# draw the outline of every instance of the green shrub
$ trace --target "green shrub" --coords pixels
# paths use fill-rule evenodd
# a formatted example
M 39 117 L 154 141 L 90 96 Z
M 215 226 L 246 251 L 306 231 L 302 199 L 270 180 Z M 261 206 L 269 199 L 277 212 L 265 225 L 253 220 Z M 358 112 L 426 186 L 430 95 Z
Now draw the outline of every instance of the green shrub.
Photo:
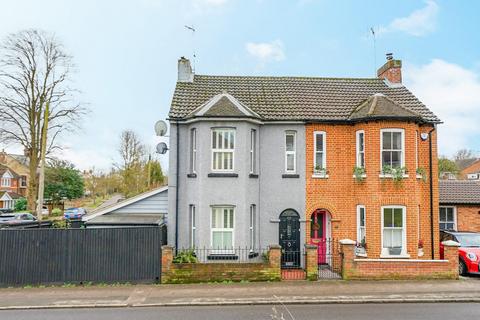
M 195 253 L 193 249 L 189 250 L 180 252 L 174 257 L 173 262 L 174 263 L 197 263 L 198 261 Z
M 22 199 L 18 199 L 15 203 L 15 207 L 14 210 L 17 211 L 23 211 L 27 210 L 27 200 L 24 198 L 20 198 Z
M 52 227 L 58 229 L 69 229 L 70 227 L 70 222 L 67 222 L 69 221 L 62 219 L 64 220 L 58 220 L 53 222 Z
M 54 208 L 51 212 L 51 216 L 55 217 L 63 215 L 63 211 L 59 208 Z

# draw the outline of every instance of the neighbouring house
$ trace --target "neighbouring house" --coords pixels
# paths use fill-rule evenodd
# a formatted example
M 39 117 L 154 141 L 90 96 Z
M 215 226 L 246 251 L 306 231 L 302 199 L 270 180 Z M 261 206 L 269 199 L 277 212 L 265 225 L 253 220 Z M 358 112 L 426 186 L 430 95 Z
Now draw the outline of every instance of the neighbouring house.
M 14 154 L 8 154 L 3 149 L 0 153 L 0 171 L 2 166 L 7 168 L 16 174 L 16 181 L 17 181 L 15 190 L 10 191 L 17 193 L 23 197 L 27 197 L 28 189 L 28 180 L 29 174 L 28 159 L 26 156 Z
M 89 213 L 82 218 L 87 228 L 98 227 L 121 227 L 144 226 L 159 226 L 166 223 L 168 211 L 168 187 L 160 187 L 124 200 L 106 207 L 100 208 Z
M 461 179 L 474 180 L 480 180 L 480 159 L 469 159 L 469 161 L 465 163 L 462 164 L 460 169 L 460 173 L 459 175 Z
M 476 232 L 480 232 L 480 182 L 468 180 L 441 180 L 439 184 L 440 205 L 439 210 L 439 226 L 440 230 L 469 231 Z
M 23 180 L 22 176 L 19 176 L 16 172 L 4 165 L 0 164 L 0 209 L 14 209 L 17 200 L 24 197 L 25 192 L 25 188 L 22 186 Z
M 318 264 L 330 264 L 335 239 L 355 239 L 358 245 L 357 254 L 371 258 L 403 258 L 438 259 L 438 178 L 437 157 L 436 125 L 441 121 L 401 83 L 401 61 L 390 58 L 378 71 L 378 78 L 269 77 L 253 76 L 215 76 L 193 74 L 189 60 L 182 57 L 178 62 L 178 78 L 169 113 L 170 130 L 169 161 L 169 244 L 178 247 L 211 248 L 211 254 L 234 254 L 236 248 L 247 248 L 253 253 L 274 243 L 282 246 L 282 266 L 299 266 L 301 252 L 306 244 L 318 246 Z

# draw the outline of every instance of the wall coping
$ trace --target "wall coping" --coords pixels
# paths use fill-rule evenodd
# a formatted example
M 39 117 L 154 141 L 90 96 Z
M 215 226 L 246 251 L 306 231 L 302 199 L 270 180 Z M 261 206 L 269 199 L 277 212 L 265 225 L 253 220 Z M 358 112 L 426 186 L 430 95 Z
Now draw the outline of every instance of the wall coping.
M 445 246 L 452 247 L 459 247 L 461 246 L 460 243 L 457 242 L 452 240 L 448 240 L 441 243 Z
M 354 259 L 355 262 L 399 262 L 418 263 L 439 263 L 437 262 L 443 263 L 447 263 L 450 261 L 446 260 L 434 260 L 414 259 Z
M 355 245 L 356 243 L 356 241 L 349 239 L 343 239 L 339 240 L 339 243 L 343 245 Z

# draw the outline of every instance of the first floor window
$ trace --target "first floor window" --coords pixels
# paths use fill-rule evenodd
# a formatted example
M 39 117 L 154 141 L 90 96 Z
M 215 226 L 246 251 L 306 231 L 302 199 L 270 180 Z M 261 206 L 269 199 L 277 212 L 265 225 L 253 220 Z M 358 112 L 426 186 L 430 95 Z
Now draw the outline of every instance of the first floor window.
M 391 206 L 382 208 L 383 234 L 382 254 L 390 256 L 395 255 L 401 255 L 405 253 L 405 216 L 405 208 L 397 206 Z
M 254 251 L 255 249 L 256 235 L 256 205 L 252 204 L 250 207 L 250 216 L 249 235 L 249 246 L 251 251 Z
M 235 138 L 235 129 L 212 129 L 212 171 L 234 171 L 234 160 Z
M 234 207 L 212 207 L 211 228 L 211 239 L 212 247 L 215 249 L 233 250 L 234 242 Z
M 404 129 L 382 129 L 381 132 L 381 154 L 382 168 L 386 167 L 390 167 L 394 168 L 399 167 L 403 167 L 404 165 L 403 155 L 404 155 Z
M 296 133 L 292 131 L 287 131 L 285 135 L 285 171 L 288 173 L 295 173 L 296 169 Z
M 363 130 L 361 131 L 357 131 L 356 134 L 356 166 L 361 168 L 365 168 L 365 151 L 364 138 L 365 134 Z
M 5 187 L 10 187 L 11 185 L 11 178 L 1 178 L 0 185 L 0 186 Z
M 196 173 L 196 161 L 197 145 L 196 134 L 196 130 L 197 129 L 193 128 L 190 133 L 190 172 L 192 173 Z
M 439 218 L 440 230 L 456 230 L 455 215 L 455 207 L 440 207 L 440 214 Z
M 254 129 L 251 130 L 250 143 L 250 173 L 252 173 L 252 174 L 256 172 L 256 130 Z
M 360 246 L 364 247 L 364 246 L 366 242 L 366 238 L 365 217 L 365 207 L 360 205 L 358 206 L 357 207 L 357 241 Z
M 326 133 L 324 132 L 314 132 L 314 172 L 318 173 L 325 169 L 326 165 Z
M 191 249 L 192 248 L 194 248 L 196 243 L 196 209 L 194 205 L 190 205 L 189 210 L 190 233 L 190 238 L 189 240 Z

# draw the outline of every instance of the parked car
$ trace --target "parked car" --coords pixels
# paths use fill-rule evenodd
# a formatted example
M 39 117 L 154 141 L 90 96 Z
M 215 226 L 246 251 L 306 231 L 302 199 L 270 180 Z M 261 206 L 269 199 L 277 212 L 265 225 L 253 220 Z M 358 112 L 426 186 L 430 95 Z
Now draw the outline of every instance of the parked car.
M 14 218 L 15 216 L 14 214 L 10 214 L 4 213 L 5 214 L 0 214 L 0 223 L 8 221 Z
M 30 213 L 26 212 L 22 213 L 8 214 L 0 215 L 0 224 L 7 225 L 13 225 L 37 221 L 36 217 Z
M 49 211 L 47 206 L 42 206 L 41 214 L 44 215 L 49 215 Z
M 444 247 L 442 243 L 443 241 L 452 240 L 460 243 L 459 252 L 459 274 L 463 275 L 476 273 L 476 275 L 480 273 L 479 265 L 480 259 L 480 233 L 468 232 L 445 231 L 441 231 L 440 240 L 441 240 L 440 249 L 440 258 L 443 259 L 444 257 Z
M 64 211 L 64 218 L 67 219 L 79 219 L 81 218 L 86 214 L 86 210 L 83 208 L 69 208 Z
M 6 214 L 13 213 L 13 209 L 4 208 L 0 208 L 0 215 L 2 214 Z

